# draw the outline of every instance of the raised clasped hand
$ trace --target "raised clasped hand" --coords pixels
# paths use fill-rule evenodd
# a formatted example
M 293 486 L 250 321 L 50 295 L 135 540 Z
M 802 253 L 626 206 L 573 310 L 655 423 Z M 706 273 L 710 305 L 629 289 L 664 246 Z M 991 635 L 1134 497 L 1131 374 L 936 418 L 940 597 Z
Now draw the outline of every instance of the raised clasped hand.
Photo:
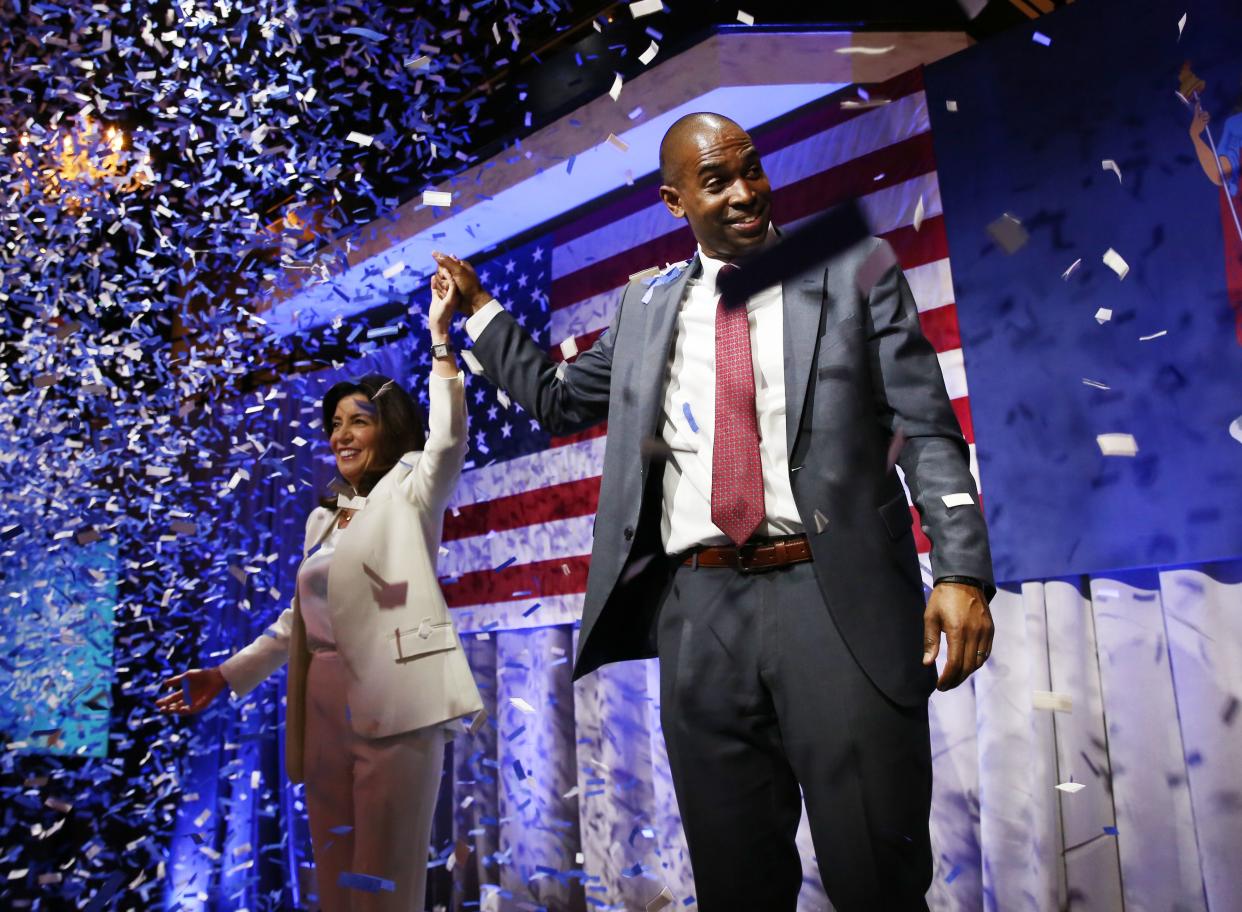
M 457 290 L 456 305 L 459 310 L 469 316 L 477 311 L 492 299 L 490 293 L 483 289 L 475 269 L 469 262 L 449 254 L 433 252 L 433 256 L 439 269 L 447 273 Z
M 431 332 L 438 338 L 447 337 L 460 295 L 456 286 L 447 270 L 439 267 L 431 281 L 432 298 L 428 313 L 428 321 Z

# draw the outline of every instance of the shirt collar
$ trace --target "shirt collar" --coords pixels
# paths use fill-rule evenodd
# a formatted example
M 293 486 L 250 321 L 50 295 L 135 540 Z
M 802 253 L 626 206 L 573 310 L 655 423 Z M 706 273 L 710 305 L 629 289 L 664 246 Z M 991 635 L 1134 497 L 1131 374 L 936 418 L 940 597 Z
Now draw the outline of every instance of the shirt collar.
M 717 277 L 721 267 L 725 265 L 725 261 L 711 257 L 704 252 L 702 247 L 698 244 L 697 253 L 701 266 L 701 271 L 697 278 L 697 282 L 715 290 Z M 770 222 L 768 231 L 764 243 L 764 247 L 771 245 L 778 237 L 774 223 Z

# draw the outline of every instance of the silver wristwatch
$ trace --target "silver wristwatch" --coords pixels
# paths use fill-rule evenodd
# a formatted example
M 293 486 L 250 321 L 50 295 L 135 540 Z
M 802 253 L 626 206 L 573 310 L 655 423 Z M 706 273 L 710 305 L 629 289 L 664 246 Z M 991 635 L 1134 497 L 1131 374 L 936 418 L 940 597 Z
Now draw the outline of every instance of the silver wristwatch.
M 445 359 L 453 356 L 454 350 L 450 343 L 437 343 L 432 345 L 431 349 L 433 357 L 437 359 Z

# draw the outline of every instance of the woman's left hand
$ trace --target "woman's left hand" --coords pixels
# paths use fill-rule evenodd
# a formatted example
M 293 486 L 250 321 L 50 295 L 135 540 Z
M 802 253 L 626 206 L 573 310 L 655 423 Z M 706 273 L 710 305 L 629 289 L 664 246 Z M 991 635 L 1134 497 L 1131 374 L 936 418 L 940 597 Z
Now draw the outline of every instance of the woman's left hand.
M 429 328 L 433 337 L 437 339 L 447 338 L 457 303 L 458 291 L 449 273 L 443 268 L 439 268 L 431 280 L 432 299 L 428 314 Z

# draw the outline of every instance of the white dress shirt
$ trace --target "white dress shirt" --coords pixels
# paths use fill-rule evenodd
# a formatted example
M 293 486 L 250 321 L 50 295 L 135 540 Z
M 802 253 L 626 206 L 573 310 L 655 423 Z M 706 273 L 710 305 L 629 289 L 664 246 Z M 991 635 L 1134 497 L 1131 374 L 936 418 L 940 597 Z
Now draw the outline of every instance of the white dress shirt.
M 731 540 L 711 521 L 711 494 L 715 407 L 715 353 L 716 277 L 723 262 L 706 256 L 700 247 L 701 274 L 689 283 L 679 307 L 658 432 L 673 451 L 664 471 L 661 537 L 667 554 L 677 554 L 698 546 L 728 544 Z M 756 390 L 756 409 L 764 484 L 765 520 L 756 531 L 757 536 L 776 536 L 802 533 L 804 529 L 796 507 L 789 478 L 783 340 L 783 292 L 778 283 L 749 298 L 747 307 Z M 474 341 L 503 307 L 494 299 L 466 320 L 466 332 Z
M 667 554 L 676 554 L 698 546 L 730 544 L 729 538 L 710 520 L 715 408 L 715 323 L 717 307 L 716 278 L 723 261 L 706 256 L 700 247 L 701 273 L 687 284 L 679 309 L 665 387 L 659 433 L 673 451 L 664 471 L 661 537 Z M 765 503 L 765 520 L 755 532 L 759 537 L 802 533 L 803 529 L 793 496 L 788 471 L 783 332 L 783 292 L 778 283 L 752 296 L 747 303 Z

